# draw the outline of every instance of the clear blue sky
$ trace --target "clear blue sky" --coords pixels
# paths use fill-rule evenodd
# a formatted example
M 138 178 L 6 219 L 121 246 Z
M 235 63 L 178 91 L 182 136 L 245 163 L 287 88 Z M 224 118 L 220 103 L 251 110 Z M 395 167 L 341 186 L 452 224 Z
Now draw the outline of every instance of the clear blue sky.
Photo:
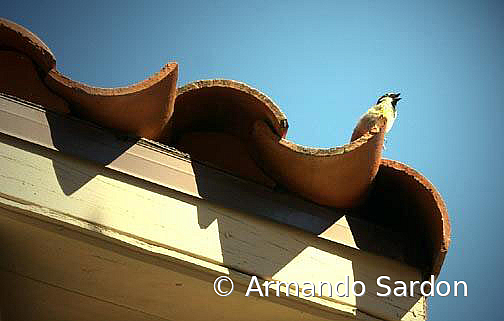
M 213 78 L 229 78 L 245 82 L 268 94 L 287 115 L 290 125 L 288 138 L 303 145 L 330 147 L 346 143 L 358 118 L 383 92 L 399 90 L 404 98 L 398 105 L 398 118 L 389 136 L 385 157 L 405 162 L 420 171 L 433 182 L 445 199 L 452 221 L 452 244 L 440 277 L 441 281 L 465 280 L 469 286 L 469 297 L 436 297 L 429 300 L 430 320 L 502 320 L 501 304 L 504 265 L 503 261 L 504 170 L 502 133 L 497 130 L 504 120 L 504 5 L 498 1 L 355 1 L 182 1 L 173 2 L 113 1 L 86 2 L 58 1 L 46 2 L 17 0 L 2 3 L 0 15 L 27 27 L 43 39 L 55 54 L 59 70 L 73 79 L 97 86 L 110 87 L 135 83 L 156 72 L 168 61 L 177 61 L 180 65 L 179 86 L 194 80 Z

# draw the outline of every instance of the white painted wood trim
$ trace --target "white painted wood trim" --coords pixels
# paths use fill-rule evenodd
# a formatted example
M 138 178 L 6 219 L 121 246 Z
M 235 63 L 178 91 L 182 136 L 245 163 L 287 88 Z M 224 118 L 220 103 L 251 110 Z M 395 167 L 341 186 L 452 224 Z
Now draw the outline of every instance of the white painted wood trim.
M 30 111 L 12 106 L 10 117 L 4 108 L 0 112 L 0 125 L 5 134 L 0 134 L 0 215 L 4 230 L 0 234 L 14 238 L 25 230 L 31 230 L 35 242 L 28 237 L 21 238 L 18 244 L 4 243 L 2 250 L 6 253 L 1 262 L 0 268 L 7 273 L 12 273 L 95 298 L 171 320 L 173 310 L 185 300 L 168 302 L 162 300 L 163 293 L 152 292 L 146 285 L 163 279 L 186 278 L 194 293 L 200 288 L 208 289 L 217 275 L 231 275 L 237 285 L 237 290 L 230 302 L 254 306 L 257 299 L 244 297 L 244 292 L 251 276 L 257 276 L 262 280 L 275 280 L 300 283 L 326 281 L 335 284 L 347 278 L 363 281 L 367 287 L 365 296 L 300 298 L 288 297 L 261 299 L 259 305 L 277 317 L 289 315 L 286 319 L 397 320 L 425 320 L 424 298 L 417 293 L 413 298 L 394 297 L 382 298 L 377 296 L 376 277 L 387 274 L 394 281 L 422 280 L 420 271 L 395 261 L 357 249 L 344 222 L 337 223 L 330 240 L 312 233 L 247 212 L 228 207 L 181 188 L 177 183 L 174 189 L 163 185 L 171 181 L 165 176 L 161 182 L 150 183 L 147 177 L 136 177 L 102 164 L 85 160 L 11 136 L 12 132 L 20 130 L 15 126 L 8 127 L 8 118 Z M 115 263 L 108 264 L 91 261 L 81 266 L 92 272 L 83 273 L 79 268 L 79 260 L 72 265 L 58 265 L 58 258 L 70 259 L 72 251 L 62 254 L 54 253 L 42 240 L 50 240 L 55 247 L 65 249 L 67 240 L 69 249 L 79 248 L 72 240 L 76 239 L 83 246 L 82 256 L 105 249 L 104 257 L 127 261 L 124 273 L 145 280 L 135 289 L 149 297 L 157 297 L 159 305 L 152 306 L 145 303 L 141 296 L 132 298 L 126 294 L 132 291 L 126 285 L 112 293 L 109 287 L 97 288 L 96 279 L 114 278 Z M 156 156 L 161 164 L 173 163 L 175 181 L 180 177 L 192 177 L 192 184 L 199 187 L 190 171 L 191 165 L 187 160 L 153 150 L 152 161 Z M 149 281 L 150 265 L 135 271 L 135 266 L 145 264 L 153 259 L 163 261 L 163 266 L 156 278 Z M 273 205 L 278 217 L 293 217 L 293 209 L 278 202 Z M 212 304 L 223 304 L 223 298 L 206 293 L 199 300 L 207 299 Z M 141 254 L 132 261 L 126 260 L 118 247 Z M 310 217 L 309 209 L 318 209 L 302 203 L 301 210 L 294 208 L 306 217 Z M 94 282 L 87 282 L 84 275 L 94 275 Z M 19 233 L 9 234 L 9 228 L 16 226 Z M 222 320 L 233 320 L 232 316 L 222 314 Z M 116 157 L 110 164 L 124 157 L 124 153 Z M 228 197 L 245 197 L 245 192 Z M 101 245 L 88 248 L 92 242 L 97 242 Z M 143 146 L 135 144 L 130 147 L 136 150 Z M 187 314 L 181 313 L 178 319 L 187 318 Z M 40 251 L 28 250 L 35 245 Z M 252 194 L 257 202 L 262 198 Z M 207 309 L 200 304 L 193 307 Z M 340 243 L 333 241 L 339 238 L 344 241 Z M 41 112 L 39 120 L 46 116 Z M 51 235 L 44 232 L 52 229 Z M 186 171 L 180 171 L 186 165 Z

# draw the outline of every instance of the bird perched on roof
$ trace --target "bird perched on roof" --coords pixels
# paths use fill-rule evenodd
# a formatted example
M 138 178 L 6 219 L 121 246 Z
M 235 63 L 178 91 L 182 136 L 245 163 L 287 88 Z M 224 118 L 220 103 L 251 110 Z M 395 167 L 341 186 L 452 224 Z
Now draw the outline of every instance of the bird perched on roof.
M 399 97 L 401 93 L 387 93 L 379 98 L 376 104 L 370 108 L 369 108 L 367 112 L 362 115 L 357 124 L 352 134 L 351 141 L 354 141 L 373 128 L 378 120 L 383 116 L 386 120 L 386 127 L 385 131 L 387 134 L 392 127 L 397 115 L 396 106 L 397 102 L 402 98 Z

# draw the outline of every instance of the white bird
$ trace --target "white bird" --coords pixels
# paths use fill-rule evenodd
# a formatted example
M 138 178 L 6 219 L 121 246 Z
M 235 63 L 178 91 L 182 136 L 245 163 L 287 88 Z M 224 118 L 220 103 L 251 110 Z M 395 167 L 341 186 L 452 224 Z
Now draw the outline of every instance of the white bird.
M 376 124 L 378 120 L 383 116 L 386 120 L 386 126 L 385 133 L 388 133 L 392 127 L 397 116 L 396 105 L 400 98 L 400 93 L 387 93 L 379 98 L 376 104 L 370 108 L 369 108 L 367 112 L 362 115 L 357 124 L 352 134 L 351 141 L 353 141 L 357 139 L 372 129 Z

